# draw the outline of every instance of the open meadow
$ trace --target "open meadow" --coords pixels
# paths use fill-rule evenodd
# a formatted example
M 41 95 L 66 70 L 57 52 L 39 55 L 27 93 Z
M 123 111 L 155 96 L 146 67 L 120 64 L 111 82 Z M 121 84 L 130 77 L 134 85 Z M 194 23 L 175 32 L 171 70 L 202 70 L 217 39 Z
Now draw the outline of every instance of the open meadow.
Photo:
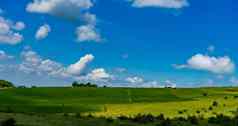
M 106 117 L 131 116 L 139 114 L 150 114 L 155 115 L 163 114 L 167 117 L 173 117 L 195 115 L 201 115 L 205 117 L 210 117 L 220 113 L 231 117 L 238 107 L 238 88 L 180 88 L 176 89 L 158 88 L 72 88 L 68 87 L 56 88 L 45 88 L 20 88 L 4 89 L 0 90 L 0 111 L 8 113 L 65 113 L 72 114 L 79 113 L 83 115 L 87 115 L 90 114 L 97 117 L 103 116 Z

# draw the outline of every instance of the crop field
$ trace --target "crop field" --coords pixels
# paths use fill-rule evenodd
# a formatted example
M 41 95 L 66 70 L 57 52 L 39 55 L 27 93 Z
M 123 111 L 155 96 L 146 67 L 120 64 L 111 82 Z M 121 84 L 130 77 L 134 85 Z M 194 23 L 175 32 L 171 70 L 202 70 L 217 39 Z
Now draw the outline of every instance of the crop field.
M 25 113 L 69 113 L 91 114 L 95 116 L 115 117 L 123 115 L 128 116 L 132 116 L 139 113 L 144 114 L 151 114 L 156 115 L 163 114 L 168 117 L 195 115 L 201 115 L 208 117 L 218 113 L 222 113 L 226 115 L 232 115 L 234 111 L 238 108 L 238 88 L 186 88 L 170 89 L 148 88 L 77 88 L 64 87 L 60 88 L 20 88 L 4 89 L 0 90 L 0 112 Z

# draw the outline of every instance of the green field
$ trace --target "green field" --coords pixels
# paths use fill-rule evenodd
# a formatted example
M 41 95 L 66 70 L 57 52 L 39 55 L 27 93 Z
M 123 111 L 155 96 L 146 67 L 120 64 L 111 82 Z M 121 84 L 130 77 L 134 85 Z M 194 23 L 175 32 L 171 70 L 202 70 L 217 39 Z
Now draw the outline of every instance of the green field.
M 27 88 L 19 89 L 21 88 L 4 89 L 0 90 L 0 111 L 3 112 L 26 113 L 72 113 L 91 114 L 97 116 L 114 117 L 122 115 L 131 116 L 135 115 L 139 113 L 158 115 L 162 113 L 168 117 L 182 116 L 195 115 L 212 116 L 216 113 L 222 113 L 226 115 L 232 115 L 232 112 L 238 108 L 238 88 L 181 88 L 177 89 L 137 88 L 75 88 L 66 87 L 62 88 Z M 216 107 L 211 105 L 215 100 L 219 105 Z M 212 110 L 208 108 L 212 106 Z

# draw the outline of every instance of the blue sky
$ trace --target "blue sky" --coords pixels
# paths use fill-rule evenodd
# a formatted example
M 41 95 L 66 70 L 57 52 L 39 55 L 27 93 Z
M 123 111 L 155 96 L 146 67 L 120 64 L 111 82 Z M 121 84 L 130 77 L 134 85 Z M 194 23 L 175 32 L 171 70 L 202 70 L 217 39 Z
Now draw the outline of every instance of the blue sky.
M 238 47 L 237 41 L 238 25 L 238 19 L 236 1 L 218 1 L 212 0 L 208 1 L 186 0 L 21 0 L 21 2 L 14 0 L 0 0 L 0 79 L 6 79 L 11 81 L 18 85 L 59 86 L 70 84 L 73 80 L 82 81 L 89 81 L 94 82 L 100 85 L 121 86 L 154 87 L 162 86 L 165 84 L 176 85 L 181 87 L 202 86 L 229 86 L 238 84 L 236 65 L 238 61 L 237 51 Z

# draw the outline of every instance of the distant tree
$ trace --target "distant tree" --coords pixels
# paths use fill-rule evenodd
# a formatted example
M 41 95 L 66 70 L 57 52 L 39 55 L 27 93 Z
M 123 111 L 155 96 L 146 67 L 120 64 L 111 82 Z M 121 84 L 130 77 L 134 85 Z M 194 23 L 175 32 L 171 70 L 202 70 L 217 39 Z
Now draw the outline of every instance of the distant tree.
M 21 85 L 16 88 L 26 88 L 26 86 L 22 85 Z
M 72 87 L 78 87 L 78 83 L 79 82 L 75 81 L 72 83 Z
M 4 80 L 0 80 L 0 88 L 11 88 L 15 87 L 14 84 L 8 81 Z
M 34 85 L 33 84 L 31 88 L 36 88 L 38 87 Z

